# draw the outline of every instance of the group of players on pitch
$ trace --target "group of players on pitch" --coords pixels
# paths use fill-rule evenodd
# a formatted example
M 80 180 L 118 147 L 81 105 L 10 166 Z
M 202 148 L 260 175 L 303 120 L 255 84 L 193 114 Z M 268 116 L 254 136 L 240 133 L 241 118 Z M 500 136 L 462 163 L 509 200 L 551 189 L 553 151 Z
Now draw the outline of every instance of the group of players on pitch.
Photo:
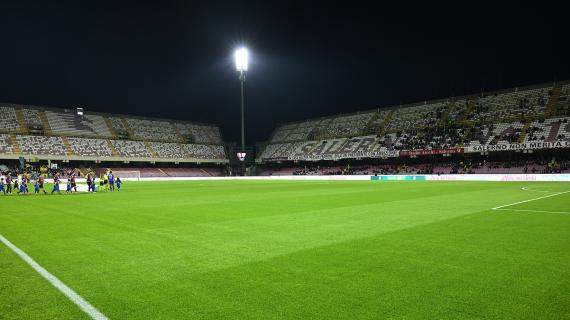
M 31 179 L 29 174 L 25 173 L 16 178 L 12 178 L 11 174 L 0 177 L 0 194 L 6 195 L 16 193 L 19 195 L 27 195 L 32 194 L 28 187 L 29 183 L 33 185 L 34 190 L 33 194 L 48 193 L 45 189 L 45 180 L 44 175 L 39 175 L 37 179 Z M 110 191 L 120 190 L 122 182 L 118 176 L 115 176 L 111 170 L 110 170 L 99 178 L 100 189 L 104 189 Z M 71 173 L 67 179 L 65 192 L 69 194 L 77 191 L 76 175 Z M 53 186 L 50 194 L 61 194 L 60 185 L 62 182 L 59 173 L 56 173 L 53 177 Z M 88 173 L 86 177 L 88 192 L 96 192 L 96 176 L 92 173 Z

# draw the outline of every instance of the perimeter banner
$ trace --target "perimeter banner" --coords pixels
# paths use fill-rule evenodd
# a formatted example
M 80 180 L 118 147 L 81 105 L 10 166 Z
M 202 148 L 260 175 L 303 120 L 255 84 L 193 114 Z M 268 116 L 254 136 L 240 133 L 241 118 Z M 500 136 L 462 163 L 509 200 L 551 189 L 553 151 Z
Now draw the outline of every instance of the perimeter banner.
M 464 148 L 448 148 L 444 149 L 427 149 L 400 151 L 400 156 L 411 156 L 428 155 L 449 154 L 462 153 L 464 152 Z
M 530 142 L 522 143 L 506 144 L 504 143 L 492 145 L 482 145 L 470 146 L 466 148 L 465 152 L 471 153 L 475 152 L 504 151 L 530 150 L 539 149 L 551 149 L 566 148 L 570 148 L 570 141 L 563 141 L 545 142 L 541 141 L 539 142 Z

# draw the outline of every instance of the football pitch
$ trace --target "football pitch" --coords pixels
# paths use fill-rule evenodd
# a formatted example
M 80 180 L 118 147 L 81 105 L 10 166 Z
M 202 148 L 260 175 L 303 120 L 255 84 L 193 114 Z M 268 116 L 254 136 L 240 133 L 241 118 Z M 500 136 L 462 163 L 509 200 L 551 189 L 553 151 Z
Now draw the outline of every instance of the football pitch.
M 109 319 L 570 319 L 570 191 L 569 183 L 509 182 L 391 182 L 369 181 L 227 181 L 126 182 L 120 192 L 109 193 L 43 196 L 0 196 L 0 235 L 28 256 Z M 88 315 L 5 244 L 0 242 L 0 319 L 90 319 Z

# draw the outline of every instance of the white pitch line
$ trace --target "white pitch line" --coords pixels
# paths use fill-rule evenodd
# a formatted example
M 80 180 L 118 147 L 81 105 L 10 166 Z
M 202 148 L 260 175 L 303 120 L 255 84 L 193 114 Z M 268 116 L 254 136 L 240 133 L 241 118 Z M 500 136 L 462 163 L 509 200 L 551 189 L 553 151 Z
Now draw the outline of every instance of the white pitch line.
M 511 211 L 530 212 L 547 213 L 564 214 L 570 214 L 570 212 L 551 211 L 535 210 L 516 209 L 512 209 L 505 208 L 501 209 L 494 209 L 496 210 L 507 211 Z
M 0 241 L 3 243 L 15 253 L 38 273 L 55 287 L 69 299 L 94 320 L 108 320 L 108 318 L 78 294 L 36 262 L 23 251 L 10 242 L 10 241 L 0 234 Z
M 549 193 L 553 191 L 539 190 L 529 189 L 526 187 L 522 187 L 521 190 L 526 191 L 536 192 Z
M 531 199 L 517 202 L 500 206 L 492 208 L 491 210 L 497 210 L 501 208 L 512 206 L 514 205 L 528 202 L 542 199 L 551 197 L 570 192 L 570 190 L 566 191 L 556 193 L 549 195 Z

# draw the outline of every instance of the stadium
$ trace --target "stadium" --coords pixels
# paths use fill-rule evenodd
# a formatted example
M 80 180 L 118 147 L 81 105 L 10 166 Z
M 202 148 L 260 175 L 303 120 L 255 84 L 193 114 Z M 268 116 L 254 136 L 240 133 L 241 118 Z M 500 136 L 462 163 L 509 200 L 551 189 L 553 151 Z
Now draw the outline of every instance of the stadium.
M 269 37 L 252 31 L 252 48 L 244 41 L 231 45 L 229 71 L 215 83 L 217 63 L 197 69 L 196 88 L 179 90 L 175 70 L 207 63 L 210 53 L 223 50 L 210 45 L 189 65 L 164 62 L 185 49 L 172 44 L 177 36 L 200 40 L 201 36 L 166 35 L 179 14 L 198 10 L 193 20 L 219 11 L 180 4 L 164 7 L 139 7 L 133 3 L 112 14 L 92 7 L 85 19 L 93 23 L 103 16 L 110 24 L 78 27 L 76 32 L 93 38 L 97 46 L 109 45 L 118 51 L 111 59 L 105 53 L 87 77 L 69 80 L 66 75 L 53 75 L 53 83 L 36 83 L 29 75 L 38 75 L 43 55 L 34 51 L 27 65 L 7 66 L 0 92 L 0 319 L 570 319 L 570 80 L 570 71 L 567 58 L 568 48 L 561 45 L 543 56 L 558 72 L 537 73 L 528 60 L 525 79 L 499 82 L 484 89 L 456 84 L 458 93 L 425 94 L 421 80 L 407 78 L 405 87 L 389 76 L 398 90 L 371 89 L 375 103 L 356 108 L 376 71 L 365 73 L 357 62 L 349 66 L 357 71 L 311 75 L 292 84 L 295 67 L 286 63 L 265 79 L 256 72 L 282 60 L 259 53 L 264 45 L 278 47 L 291 36 L 290 48 L 304 37 L 293 31 L 300 27 L 314 32 L 302 51 L 322 57 L 327 45 L 314 43 L 313 36 L 327 43 L 331 30 L 315 31 L 313 23 L 286 15 L 287 28 L 267 30 Z M 350 49 L 350 59 L 366 61 L 364 69 L 387 68 L 390 63 L 365 60 L 371 44 L 354 40 L 361 48 Z M 141 24 L 134 30 L 122 23 L 132 10 L 162 32 L 139 35 Z M 151 40 L 157 61 L 132 54 L 142 39 Z M 331 16 L 342 17 L 357 29 L 371 27 L 340 9 L 328 9 Z M 268 6 L 267 20 L 248 14 L 257 23 L 278 24 L 281 7 Z M 48 37 L 57 44 L 59 26 L 55 21 L 28 27 L 48 29 Z M 434 83 L 458 71 L 451 67 L 429 77 Z M 312 82 L 349 93 L 319 92 Z M 565 19 L 547 19 L 557 31 L 564 30 Z M 93 59 L 65 49 L 65 59 Z M 47 7 L 31 15 L 29 7 L 24 12 L 43 22 Z M 175 86 L 164 90 L 163 83 L 150 81 L 151 75 Z M 278 108 L 293 101 L 303 101 L 296 109 Z M 357 11 L 378 22 L 388 17 Z M 4 52 L 0 59 L 18 61 L 13 52 Z M 387 40 L 374 33 L 364 33 L 379 43 Z M 47 62 L 59 70 L 71 62 Z M 345 87 L 329 77 L 353 81 Z M 91 81 L 107 91 L 89 90 Z M 112 37 L 118 29 L 123 35 L 120 42 Z M 459 72 L 462 79 L 482 77 Z M 288 57 L 304 57 L 291 48 Z M 26 38 L 25 31 L 19 31 L 13 37 Z M 394 31 L 398 38 L 412 36 Z M 95 70 L 112 76 L 100 78 Z M 408 60 L 398 66 L 403 73 Z

